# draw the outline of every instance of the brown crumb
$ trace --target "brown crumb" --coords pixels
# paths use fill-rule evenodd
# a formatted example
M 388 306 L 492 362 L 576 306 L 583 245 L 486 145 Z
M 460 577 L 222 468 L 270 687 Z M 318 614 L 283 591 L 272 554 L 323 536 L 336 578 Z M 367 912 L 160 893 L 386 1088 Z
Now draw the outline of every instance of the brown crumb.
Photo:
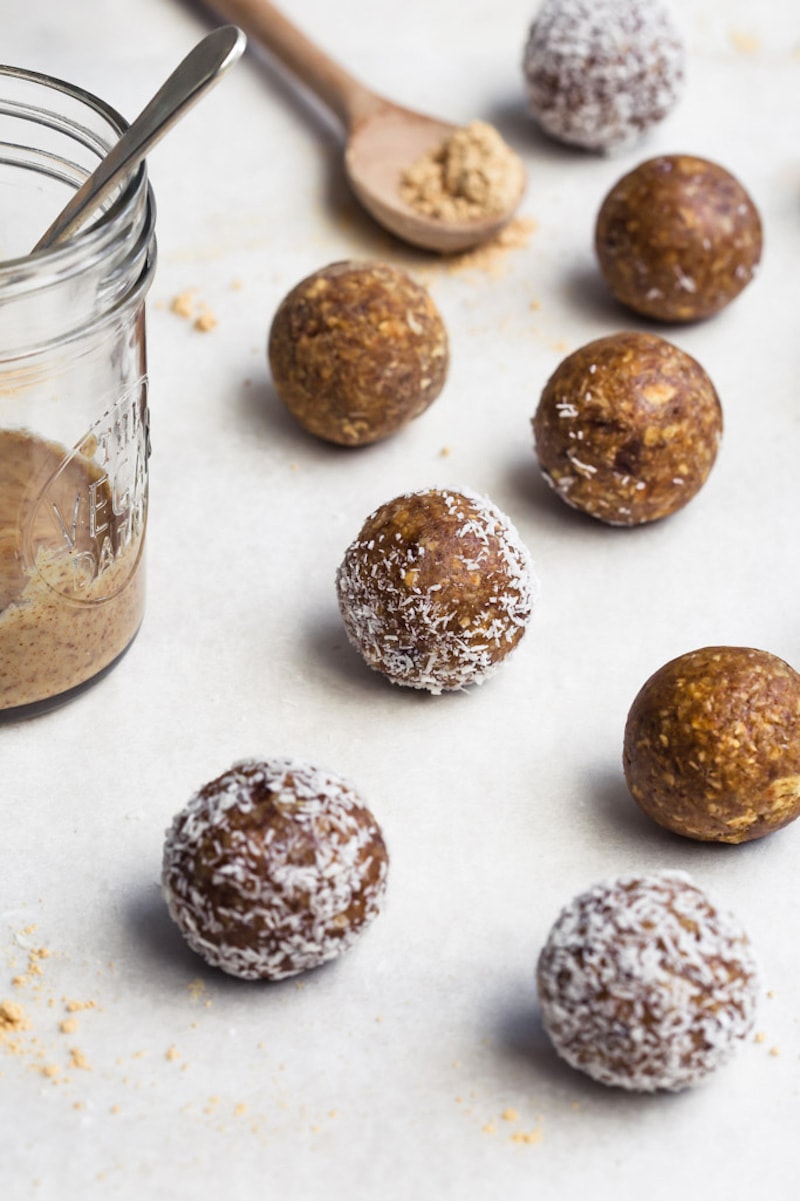
M 59 1028 L 62 1033 L 69 1034 L 73 1033 L 77 1030 L 78 1024 L 76 1018 L 69 1018 L 64 1020 L 60 1023 Z
M 754 1036 L 754 1041 L 758 1044 L 762 1044 L 766 1038 L 766 1034 L 762 1031 L 758 1031 Z
M 502 1113 L 501 1116 L 504 1121 L 511 1122 L 516 1122 L 519 1118 L 519 1114 L 517 1110 L 511 1107 L 507 1107 Z
M 65 1007 L 68 1013 L 74 1013 L 86 1010 L 97 1009 L 97 1003 L 93 1000 L 84 1001 L 72 1000 L 65 1000 Z
M 238 1118 L 246 1115 L 248 1111 L 248 1107 L 246 1103 L 240 1102 L 234 1108 L 234 1116 Z
M 169 1061 L 173 1062 L 180 1059 L 180 1053 L 175 1045 L 171 1045 L 165 1053 L 165 1058 Z
M 15 1002 L 3 999 L 0 1003 L 0 1039 L 7 1034 L 19 1032 L 30 1028 L 30 1022 L 23 1008 Z
M 778 1057 L 780 1054 L 780 1049 L 776 1046 L 771 1046 L 769 1053 L 771 1057 Z
M 196 293 L 196 289 L 188 289 L 175 296 L 170 305 L 171 311 L 177 315 L 184 318 L 191 318 L 194 311 L 194 298 Z
M 441 448 L 439 453 L 441 457 L 445 458 L 450 456 L 451 452 L 451 448 L 449 446 L 445 446 Z
M 196 978 L 187 985 L 190 994 L 193 999 L 200 999 L 205 992 L 206 988 L 205 982 L 200 978 Z
M 539 1143 L 542 1138 L 542 1132 L 540 1126 L 528 1131 L 516 1131 L 511 1136 L 511 1141 L 516 1144 L 522 1144 L 531 1145 Z
M 736 50 L 744 54 L 756 54 L 760 49 L 760 41 L 757 35 L 742 31 L 732 30 L 730 34 L 730 40 Z
M 45 1077 L 54 1081 L 60 1076 L 60 1072 L 61 1070 L 57 1064 L 45 1064 L 40 1068 L 41 1072 Z
M 204 309 L 198 316 L 193 323 L 195 329 L 201 332 L 208 332 L 217 327 L 218 320 L 215 314 L 210 309 Z
M 77 1048 L 70 1048 L 70 1066 L 80 1070 L 90 1071 L 91 1068 L 83 1052 Z
M 475 121 L 457 130 L 423 155 L 405 171 L 401 179 L 400 196 L 415 211 L 445 222 L 454 223 L 496 216 L 515 206 L 524 189 L 524 167 L 518 155 L 507 145 L 494 127 L 482 121 Z
M 482 1132 L 488 1134 L 495 1134 L 495 1126 L 493 1121 L 488 1121 L 482 1128 Z

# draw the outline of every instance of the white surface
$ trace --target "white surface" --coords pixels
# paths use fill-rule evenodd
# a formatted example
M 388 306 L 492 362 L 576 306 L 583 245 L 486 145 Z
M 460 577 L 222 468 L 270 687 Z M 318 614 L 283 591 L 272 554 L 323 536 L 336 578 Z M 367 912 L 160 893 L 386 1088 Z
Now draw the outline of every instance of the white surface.
M 669 657 L 708 643 L 749 643 L 800 663 L 797 280 L 800 168 L 796 137 L 800 28 L 795 0 L 679 0 L 692 70 L 682 106 L 644 145 L 610 160 L 573 153 L 540 139 L 524 113 L 518 63 L 533 7 L 523 0 L 410 0 L 399 9 L 358 0 L 296 0 L 294 17 L 364 79 L 406 103 L 460 121 L 480 115 L 496 123 L 526 159 L 531 181 L 522 212 L 539 223 L 528 247 L 508 254 L 503 274 L 453 273 L 389 240 L 355 210 L 342 180 L 337 133 L 253 53 L 154 152 L 149 166 L 158 201 L 160 261 L 148 309 L 153 441 L 148 614 L 134 649 L 108 679 L 65 710 L 1 731 L 4 815 L 0 877 L 0 996 L 19 1001 L 32 1019 L 21 1056 L 0 1047 L 0 1180 L 7 1201 L 214 1197 L 430 1201 L 546 1198 L 789 1197 L 798 1121 L 798 827 L 743 848 L 706 847 L 667 837 L 638 814 L 625 790 L 619 761 L 625 713 L 643 680 Z M 608 302 L 590 251 L 594 216 L 607 187 L 638 161 L 660 151 L 704 153 L 732 170 L 750 190 L 766 222 L 766 259 L 756 282 L 721 316 L 696 326 L 661 331 L 702 361 L 722 396 L 727 432 L 708 486 L 681 514 L 648 529 L 614 531 L 569 512 L 538 480 L 528 425 L 544 381 L 567 351 L 615 329 L 644 327 Z M 393 855 L 386 910 L 358 945 L 335 965 L 279 986 L 240 983 L 203 968 L 170 925 L 158 888 L 163 830 L 194 789 L 239 758 L 262 753 L 306 757 L 352 778 L 382 823 Z M 768 983 L 757 1026 L 766 1038 L 743 1046 L 731 1066 L 689 1094 L 642 1099 L 595 1086 L 557 1061 L 538 1027 L 532 969 L 552 920 L 575 891 L 619 870 L 684 867 L 749 928 Z M 344 641 L 331 581 L 342 552 L 374 505 L 412 487 L 465 484 L 489 494 L 518 524 L 543 581 L 539 610 L 518 654 L 481 690 L 435 698 L 394 689 L 364 667 Z M 310 440 L 282 412 L 270 389 L 263 350 L 272 311 L 294 282 L 330 260 L 373 255 L 420 270 L 451 330 L 452 370 L 442 398 L 406 432 L 373 449 L 347 453 Z M 209 23 L 203 11 L 166 0 L 93 0 L 88 5 L 0 0 L 4 61 L 62 76 L 99 94 L 131 118 Z M 192 287 L 219 319 L 206 335 L 169 310 L 171 298 Z M 26 964 L 25 944 L 49 948 L 38 984 L 11 985 Z M 97 1003 L 63 1034 L 64 997 Z M 537 1128 L 538 1144 L 513 1143 L 512 1133 Z M 69 1068 L 70 1047 L 83 1052 L 90 1069 Z M 40 1074 L 42 1062 L 61 1066 L 56 1084 Z

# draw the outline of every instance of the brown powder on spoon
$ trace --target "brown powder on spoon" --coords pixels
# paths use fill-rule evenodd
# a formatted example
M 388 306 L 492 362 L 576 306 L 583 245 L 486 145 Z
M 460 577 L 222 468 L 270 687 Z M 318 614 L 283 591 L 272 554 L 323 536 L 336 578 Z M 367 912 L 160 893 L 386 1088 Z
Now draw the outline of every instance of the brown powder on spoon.
M 483 121 L 475 121 L 457 130 L 424 154 L 405 171 L 400 181 L 400 195 L 403 201 L 419 213 L 452 223 L 491 217 L 511 209 L 522 193 L 524 186 L 524 167 L 519 157 L 506 143 L 494 127 Z

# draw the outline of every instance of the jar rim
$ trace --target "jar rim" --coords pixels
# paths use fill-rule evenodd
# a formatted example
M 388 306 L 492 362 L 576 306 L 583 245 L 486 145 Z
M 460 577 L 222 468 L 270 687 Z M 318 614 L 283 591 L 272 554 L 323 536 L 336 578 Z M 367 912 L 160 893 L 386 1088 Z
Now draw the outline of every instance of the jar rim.
M 144 160 L 123 186 L 111 204 L 92 222 L 80 228 L 65 241 L 32 253 L 0 261 L 0 290 L 10 289 L 12 293 L 36 276 L 37 285 L 42 283 L 42 275 L 50 270 L 60 278 L 82 268 L 89 258 L 102 255 L 109 241 L 115 239 L 118 228 L 124 225 L 143 188 L 147 190 L 147 169 Z M 5 78 L 20 80 L 70 97 L 97 113 L 119 137 L 127 130 L 129 124 L 115 108 L 86 89 L 45 73 L 0 64 L 0 82 Z

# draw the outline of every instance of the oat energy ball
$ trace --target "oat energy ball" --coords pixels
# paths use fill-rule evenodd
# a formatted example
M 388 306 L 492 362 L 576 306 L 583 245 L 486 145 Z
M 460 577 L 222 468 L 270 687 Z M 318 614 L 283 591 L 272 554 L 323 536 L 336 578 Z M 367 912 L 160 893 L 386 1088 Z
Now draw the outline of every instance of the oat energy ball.
M 668 11 L 659 0 L 544 0 L 531 26 L 522 62 L 531 113 L 544 131 L 555 139 L 595 151 L 615 151 L 634 143 L 670 113 L 682 93 L 685 65 L 684 43 Z
M 631 332 L 611 335 L 591 342 L 565 358 L 545 385 L 533 422 L 536 454 L 544 477 L 562 499 L 575 508 L 611 525 L 631 526 L 664 518 L 687 504 L 705 483 L 716 457 L 722 431 L 722 410 L 713 384 L 698 362 L 668 341 L 651 334 Z
M 347 551 L 337 573 L 336 584 L 340 610 L 349 639 L 371 668 L 383 673 L 393 683 L 437 693 L 483 682 L 520 642 L 530 618 L 534 599 L 529 555 L 509 519 L 487 499 L 470 492 L 434 489 L 397 497 L 372 513 Z
M 767 652 L 746 647 L 718 646 L 696 650 L 668 662 L 647 680 L 631 705 L 624 734 L 623 767 L 630 792 L 643 811 L 661 826 L 679 835 L 703 841 L 738 843 L 759 838 L 792 822 L 800 813 L 800 676 L 786 662 Z
M 758 971 L 746 935 L 734 917 L 720 911 L 682 871 L 647 875 L 625 875 L 597 885 L 578 896 L 559 914 L 538 961 L 537 986 L 544 1027 L 560 1057 L 603 1084 L 640 1092 L 677 1091 L 694 1084 L 725 1063 L 753 1026 L 759 990 Z
M 210 964 L 240 978 L 279 980 L 321 965 L 343 953 L 378 914 L 385 887 L 389 859 L 380 828 L 353 788 L 337 774 L 287 759 L 243 760 L 203 787 L 175 818 L 165 840 L 162 880 L 169 911 L 191 948 Z
M 687 322 L 709 317 L 722 309 L 740 293 L 752 279 L 762 254 L 762 225 L 757 209 L 742 185 L 726 169 L 706 160 L 684 154 L 649 159 L 621 178 L 604 198 L 596 220 L 595 247 L 600 269 L 615 298 L 638 313 L 663 321 Z
M 274 315 L 269 336 L 268 355 L 275 388 L 288 409 L 305 429 L 322 439 L 346 446 L 361 446 L 387 437 L 424 412 L 442 390 L 450 363 L 446 327 L 427 290 L 397 268 L 378 262 L 336 262 L 302 280 L 285 298 Z

